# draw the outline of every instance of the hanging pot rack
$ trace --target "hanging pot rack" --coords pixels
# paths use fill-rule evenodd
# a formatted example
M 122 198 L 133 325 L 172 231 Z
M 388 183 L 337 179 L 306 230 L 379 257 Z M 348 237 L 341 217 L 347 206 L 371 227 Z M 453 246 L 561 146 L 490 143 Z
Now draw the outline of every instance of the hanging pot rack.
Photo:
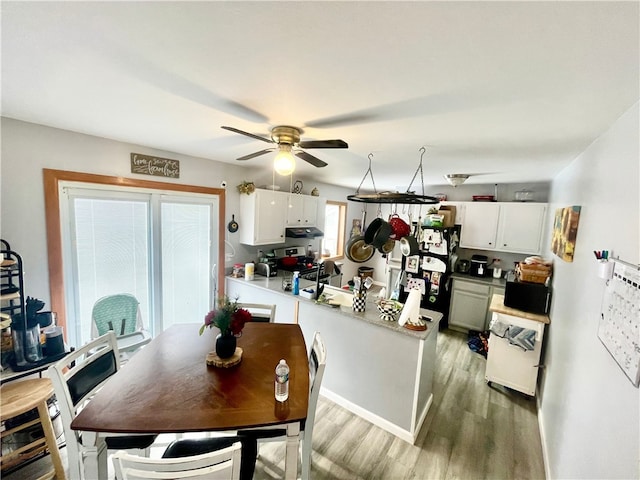
M 368 155 L 369 163 L 368 168 L 354 195 L 347 196 L 347 200 L 350 201 L 365 203 L 392 204 L 436 204 L 440 203 L 438 199 L 432 196 L 428 196 L 424 194 L 424 185 L 422 161 L 426 149 L 422 146 L 420 161 L 419 165 L 405 193 L 385 191 L 381 192 L 377 191 L 371 167 L 372 154 Z M 369 174 L 370 175 L 375 194 L 360 194 L 360 188 Z M 422 195 L 416 194 L 410 190 L 417 176 L 420 171 L 422 186 Z

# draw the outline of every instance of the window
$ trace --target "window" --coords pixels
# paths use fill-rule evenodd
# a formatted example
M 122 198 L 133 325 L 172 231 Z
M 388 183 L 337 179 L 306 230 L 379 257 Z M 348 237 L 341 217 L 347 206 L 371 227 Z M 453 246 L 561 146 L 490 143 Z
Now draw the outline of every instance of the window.
M 322 255 L 324 258 L 339 259 L 344 257 L 345 232 L 346 222 L 346 213 L 347 205 L 345 202 L 327 201 L 325 208 L 325 214 L 324 235 L 322 243 Z
M 193 321 L 209 310 L 213 302 L 213 275 L 216 253 L 211 241 L 214 232 L 217 198 L 185 194 L 172 196 L 167 192 L 137 192 L 121 187 L 91 189 L 91 185 L 63 188 L 63 199 L 67 199 L 68 221 L 62 224 L 63 237 L 71 240 L 64 243 L 68 258 L 67 273 L 71 280 L 68 292 L 70 317 L 75 320 L 68 325 L 70 336 L 79 346 L 91 338 L 93 304 L 104 296 L 122 293 L 132 294 L 139 300 L 142 320 L 146 328 L 155 335 L 172 324 Z
M 216 266 L 224 264 L 224 189 L 44 169 L 45 201 L 47 219 L 48 253 L 51 296 L 51 310 L 57 312 L 57 321 L 67 330 L 69 343 L 79 345 L 88 339 L 91 324 L 90 309 L 97 297 L 112 293 L 113 289 L 133 294 L 140 300 L 144 326 L 156 334 L 174 323 L 191 322 L 210 309 L 216 295 L 224 293 L 224 269 Z

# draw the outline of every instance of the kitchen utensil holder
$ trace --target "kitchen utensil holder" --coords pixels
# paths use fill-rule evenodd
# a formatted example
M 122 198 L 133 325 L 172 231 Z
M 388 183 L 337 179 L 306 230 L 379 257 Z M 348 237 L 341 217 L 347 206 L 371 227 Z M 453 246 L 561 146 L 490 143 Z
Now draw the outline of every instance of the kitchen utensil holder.
M 354 291 L 353 296 L 353 312 L 365 312 L 366 300 L 367 295 L 366 291 Z

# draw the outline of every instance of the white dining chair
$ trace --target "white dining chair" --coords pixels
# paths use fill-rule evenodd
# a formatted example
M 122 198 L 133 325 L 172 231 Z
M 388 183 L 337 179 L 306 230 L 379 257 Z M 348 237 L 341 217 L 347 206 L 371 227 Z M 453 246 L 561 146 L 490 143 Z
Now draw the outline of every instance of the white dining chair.
M 273 323 L 275 321 L 276 309 L 276 305 L 274 304 L 241 303 L 239 303 L 238 306 L 249 311 L 252 316 L 252 321 L 260 321 Z
M 311 468 L 312 436 L 319 393 L 326 364 L 326 348 L 319 332 L 315 331 L 309 355 L 309 382 L 310 386 L 307 417 L 304 425 L 301 429 L 301 446 L 302 480 L 309 480 Z M 248 436 L 254 438 L 259 442 L 286 441 L 286 429 L 276 429 L 266 428 L 262 429 L 242 430 L 237 432 L 239 437 Z
M 241 442 L 236 442 L 228 447 L 203 454 L 184 457 L 154 459 L 130 454 L 123 451 L 116 452 L 112 457 L 116 480 L 188 479 L 193 480 L 239 480 L 240 476 L 241 450 Z
M 72 480 L 84 480 L 84 464 L 86 449 L 82 441 L 82 432 L 71 429 L 71 423 L 81 409 L 89 402 L 91 398 L 120 367 L 120 358 L 116 337 L 112 330 L 72 352 L 48 368 L 47 372 L 52 381 L 62 421 L 69 467 L 69 475 Z M 104 438 L 108 450 L 134 450 L 148 454 L 150 445 L 156 440 L 156 435 L 117 435 Z

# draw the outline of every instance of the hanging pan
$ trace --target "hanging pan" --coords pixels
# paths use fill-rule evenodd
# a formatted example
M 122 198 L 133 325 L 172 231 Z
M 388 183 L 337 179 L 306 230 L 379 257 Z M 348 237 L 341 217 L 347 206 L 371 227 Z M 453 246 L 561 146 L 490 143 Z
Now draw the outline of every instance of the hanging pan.
M 411 232 L 407 235 L 402 237 L 400 240 L 400 247 L 401 253 L 405 256 L 409 256 L 416 255 L 419 251 L 419 243 L 416 237 L 416 234 L 420 228 L 416 225 L 413 232 Z M 409 221 L 412 226 L 413 224 L 412 219 L 412 215 L 409 215 Z
M 371 259 L 375 252 L 375 248 L 365 242 L 364 234 L 352 236 L 345 246 L 345 253 L 348 259 L 356 263 L 362 263 Z M 366 216 L 366 211 L 363 207 L 361 226 L 364 232 Z
M 238 230 L 239 226 L 237 222 L 235 220 L 235 215 L 232 215 L 232 220 L 228 223 L 228 227 L 227 227 L 229 232 L 234 233 Z

